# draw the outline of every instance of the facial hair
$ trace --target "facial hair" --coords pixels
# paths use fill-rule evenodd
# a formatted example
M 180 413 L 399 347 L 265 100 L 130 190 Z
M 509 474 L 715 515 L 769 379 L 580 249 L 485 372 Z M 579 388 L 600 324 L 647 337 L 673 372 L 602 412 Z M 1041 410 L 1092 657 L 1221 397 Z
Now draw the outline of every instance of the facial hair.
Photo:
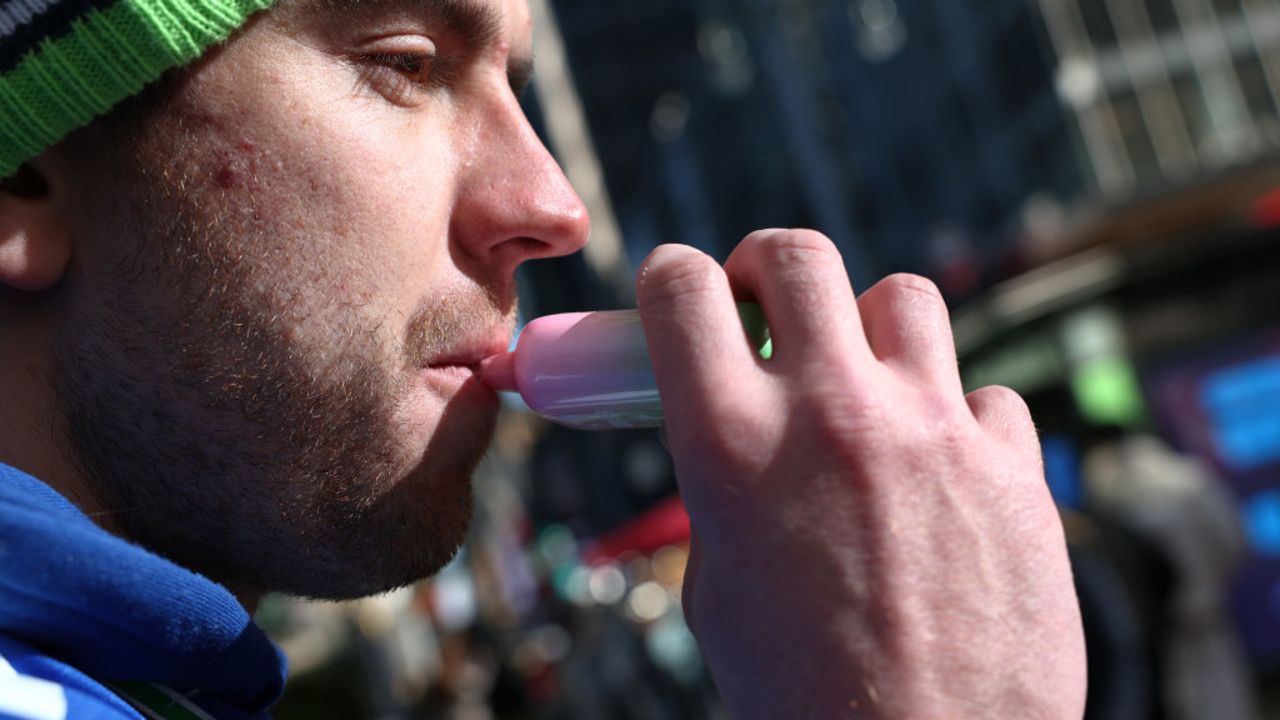
M 89 481 L 105 526 L 174 561 L 233 587 L 331 599 L 354 598 L 402 586 L 437 571 L 456 553 L 471 518 L 470 477 L 492 434 L 494 414 L 473 407 L 493 403 L 492 393 L 470 380 L 447 405 L 425 447 L 407 447 L 396 426 L 399 405 L 424 362 L 443 353 L 451 341 L 508 323 L 509 309 L 479 283 L 462 282 L 430 290 L 399 333 L 387 333 L 382 319 L 366 317 L 357 304 L 317 299 L 303 280 L 278 283 L 260 271 L 277 260 L 254 255 L 260 218 L 271 208 L 206 202 L 181 170 L 170 167 L 156 174 L 141 173 L 122 184 L 120 213 L 107 229 L 125 248 L 101 267 L 78 269 L 63 297 L 67 318 L 56 341 L 55 387 L 65 419 L 67 449 Z M 326 319 L 321 341 L 290 321 L 292 304 L 307 301 Z

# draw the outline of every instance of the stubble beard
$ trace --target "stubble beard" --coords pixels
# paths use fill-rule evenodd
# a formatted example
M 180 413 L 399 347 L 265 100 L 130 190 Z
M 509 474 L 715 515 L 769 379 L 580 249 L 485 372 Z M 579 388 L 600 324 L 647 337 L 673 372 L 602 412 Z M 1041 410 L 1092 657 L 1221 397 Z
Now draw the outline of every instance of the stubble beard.
M 459 330 L 493 327 L 500 303 L 475 287 L 433 294 L 406 326 L 403 343 L 388 343 L 376 325 L 353 308 L 333 305 L 325 352 L 297 338 L 282 309 L 289 301 L 279 286 L 265 282 L 243 250 L 254 245 L 255 221 L 267 208 L 210 208 L 193 201 L 190 178 L 142 177 L 134 181 L 120 221 L 106 231 L 126 236 L 133 249 L 67 292 L 68 318 L 56 343 L 55 387 L 65 419 L 68 451 L 81 468 L 102 511 L 99 522 L 147 548 L 232 587 L 331 599 L 360 597 L 405 585 L 435 572 L 453 557 L 465 536 L 472 509 L 470 478 L 493 432 L 493 412 L 474 414 L 450 402 L 425 447 L 407 447 L 397 428 L 398 404 L 415 378 L 416 363 L 438 351 Z

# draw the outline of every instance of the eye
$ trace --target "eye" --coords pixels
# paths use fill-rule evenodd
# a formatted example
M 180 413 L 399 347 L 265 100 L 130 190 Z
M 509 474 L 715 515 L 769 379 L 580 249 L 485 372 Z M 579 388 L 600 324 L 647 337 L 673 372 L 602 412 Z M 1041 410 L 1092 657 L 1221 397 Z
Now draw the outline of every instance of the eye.
M 435 59 L 435 55 L 417 52 L 401 52 L 399 53 L 380 53 L 371 55 L 367 58 L 375 64 L 398 73 L 408 80 L 424 85 L 430 82 L 431 69 Z
M 355 56 L 360 70 L 360 80 L 365 87 L 379 94 L 396 105 L 415 107 L 427 99 L 427 92 L 445 83 L 446 68 L 437 56 L 436 45 L 431 39 L 421 35 L 401 35 L 375 39 L 358 50 Z

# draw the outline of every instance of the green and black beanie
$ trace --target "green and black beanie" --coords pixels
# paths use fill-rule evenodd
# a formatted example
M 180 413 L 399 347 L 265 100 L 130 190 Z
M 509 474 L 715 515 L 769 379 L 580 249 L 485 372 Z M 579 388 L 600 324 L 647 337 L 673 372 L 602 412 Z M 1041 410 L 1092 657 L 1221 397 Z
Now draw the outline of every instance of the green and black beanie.
M 214 43 L 223 40 L 255 12 L 269 6 L 274 0 L 0 0 L 0 180 L 13 174 L 21 164 L 44 151 L 68 134 L 143 88 L 169 69 L 192 61 Z

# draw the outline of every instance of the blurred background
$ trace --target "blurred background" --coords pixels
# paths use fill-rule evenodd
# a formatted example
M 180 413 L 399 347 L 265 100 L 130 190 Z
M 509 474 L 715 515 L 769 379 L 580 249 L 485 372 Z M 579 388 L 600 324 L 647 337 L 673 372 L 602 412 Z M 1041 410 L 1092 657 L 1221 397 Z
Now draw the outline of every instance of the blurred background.
M 538 63 L 526 111 L 593 211 L 593 243 L 576 257 L 527 265 L 522 271 L 522 315 L 633 306 L 633 268 L 659 242 L 689 243 L 722 260 L 745 233 L 763 226 L 817 227 L 837 242 L 859 290 L 893 271 L 932 277 L 949 299 L 966 385 L 1005 384 L 1025 394 L 1041 429 L 1048 480 L 1064 516 L 1087 630 L 1090 662 L 1089 718 L 1280 718 L 1280 2 L 1263 0 L 533 0 Z M 552 427 L 514 406 L 504 409 L 496 441 L 477 478 L 477 516 L 469 545 L 445 573 L 412 589 L 350 604 L 308 604 L 268 597 L 258 616 L 290 655 L 292 679 L 279 718 L 724 718 L 678 604 L 689 528 L 659 436 L 649 431 L 583 433 Z

